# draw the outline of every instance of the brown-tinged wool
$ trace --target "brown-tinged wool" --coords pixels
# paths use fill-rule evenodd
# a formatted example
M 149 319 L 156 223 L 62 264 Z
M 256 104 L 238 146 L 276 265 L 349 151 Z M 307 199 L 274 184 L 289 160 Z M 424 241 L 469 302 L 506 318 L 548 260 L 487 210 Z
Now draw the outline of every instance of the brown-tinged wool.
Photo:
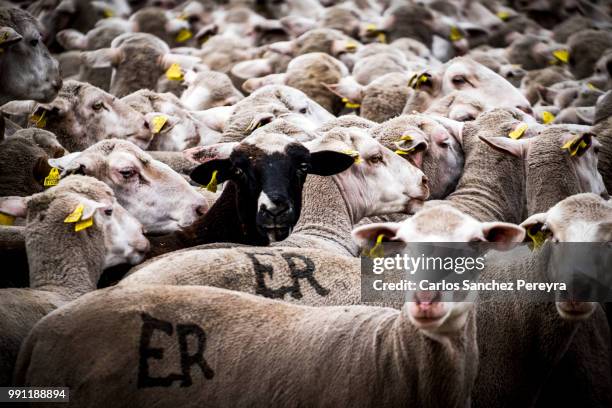
M 593 30 L 589 29 L 578 32 L 570 36 L 567 43 L 569 51 L 569 68 L 573 75 L 578 79 L 585 78 L 593 74 L 595 65 L 599 58 L 603 55 L 605 51 L 612 47 L 612 32 L 601 30 Z
M 130 37 L 128 37 L 118 46 L 124 54 L 124 62 L 115 67 L 110 93 L 120 98 L 127 95 L 142 89 L 154 89 L 160 76 L 164 73 L 164 68 L 160 65 L 159 61 L 162 56 L 168 52 L 167 45 L 163 44 L 159 44 L 159 39 L 145 34 L 135 34 Z M 157 41 L 152 41 L 153 37 Z
M 233 66 L 238 63 L 253 58 L 252 52 L 249 48 L 249 43 L 238 38 L 217 35 L 212 37 L 202 45 L 202 48 L 198 55 L 207 66 L 212 70 L 228 74 Z
M 313 29 L 303 34 L 295 40 L 295 56 L 313 52 L 322 52 L 334 56 L 334 52 L 332 52 L 332 48 L 334 41 L 350 40 L 350 38 L 343 33 L 337 30 L 326 28 L 320 28 L 316 29 Z
M 464 407 L 468 403 L 477 367 L 473 312 L 461 331 L 445 335 L 440 343 L 417 329 L 408 321 L 407 308 L 400 310 L 362 306 L 349 306 L 318 308 L 294 305 L 221 289 L 204 287 L 147 285 L 143 286 L 110 288 L 89 295 L 47 318 L 34 329 L 23 348 L 15 378 L 18 384 L 29 385 L 47 383 L 53 379 L 53 384 L 69 384 L 78 391 L 70 396 L 74 404 L 95 407 L 119 403 L 120 407 L 147 405 L 152 400 L 160 407 L 169 407 L 181 403 L 214 407 L 229 406 L 258 406 L 264 401 L 269 407 L 322 406 L 383 407 L 421 405 L 431 407 Z M 192 387 L 174 387 L 136 388 L 134 382 L 138 377 L 140 356 L 138 350 L 143 324 L 143 314 L 174 324 L 196 324 L 205 334 L 204 356 L 207 378 L 198 369 L 192 369 Z M 178 364 L 176 338 L 169 337 L 163 357 Z M 106 366 L 101 366 L 94 361 L 113 361 L 113 376 L 108 376 Z M 98 394 L 101 388 L 112 389 L 114 393 Z M 117 310 L 121 311 L 121 330 L 117 319 Z M 61 346 L 63 353 L 51 352 Z M 151 376 L 160 375 L 153 367 Z
M 572 75 L 565 69 L 559 66 L 553 66 L 542 69 L 529 71 L 523 79 L 522 86 L 523 92 L 525 96 L 531 104 L 535 104 L 539 100 L 538 86 L 547 87 L 560 82 L 573 79 Z
M 597 102 L 594 120 L 594 124 L 596 125 L 612 116 L 612 92 L 608 92 Z
M 146 151 L 152 158 L 161 162 L 169 166 L 171 169 L 180 174 L 189 175 L 193 169 L 199 165 L 199 164 L 192 161 L 188 160 L 182 152 L 154 151 Z
M 238 100 L 242 99 L 243 97 L 242 93 L 236 89 L 228 75 L 220 72 L 212 71 L 206 71 L 204 72 L 198 73 L 193 82 L 194 86 L 202 87 L 208 90 L 209 94 L 210 105 L 197 110 L 201 110 L 224 105 L 224 102 L 231 98 Z M 180 81 L 170 81 L 175 83 Z
M 57 138 L 53 133 L 43 129 L 37 128 L 27 128 L 25 129 L 21 129 L 12 134 L 11 137 L 17 137 L 25 139 L 44 150 L 50 158 L 55 158 L 63 156 L 66 152 L 66 151 L 57 140 Z
M 365 88 L 361 106 L 360 115 L 369 120 L 380 123 L 400 115 L 402 112 L 410 95 L 413 93 L 413 89 L 408 86 L 410 76 L 404 73 L 397 72 L 388 74 L 381 77 L 371 83 Z
M 51 169 L 47 162 L 49 158 L 48 154 L 41 148 L 27 139 L 14 136 L 0 143 L 0 196 L 28 196 L 43 191 L 43 181 Z
M 321 21 L 321 25 L 326 28 L 334 29 L 342 32 L 348 36 L 355 38 L 359 38 L 359 34 L 361 19 L 356 10 L 342 5 L 337 6 L 333 6 L 325 9 Z
M 319 128 L 318 127 L 317 132 L 322 133 L 327 132 L 335 128 L 346 128 L 355 127 L 365 129 L 369 129 L 374 127 L 378 124 L 372 121 L 353 114 L 343 115 L 328 121 Z
M 303 63 L 296 67 L 292 67 L 287 72 L 286 80 L 285 84 L 300 90 L 313 100 L 318 103 L 331 113 L 337 113 L 340 109 L 340 98 L 328 89 L 324 84 L 337 84 L 342 78 L 342 73 L 338 66 L 338 61 L 329 55 L 324 53 L 317 53 L 317 58 L 309 58 Z
M 167 11 L 157 7 L 146 7 L 139 10 L 131 16 L 131 20 L 137 24 L 138 32 L 146 33 L 154 35 L 165 42 L 170 45 L 175 45 L 174 36 L 165 29 L 168 19 L 166 15 Z
M 25 238 L 30 270 L 30 289 L 4 289 L 0 291 L 0 348 L 0 385 L 5 386 L 9 385 L 20 344 L 37 321 L 54 309 L 90 291 L 95 290 L 97 281 L 101 275 L 105 257 L 103 232 L 95 225 L 82 234 L 73 233 L 73 224 L 65 224 L 64 219 L 79 203 L 79 196 L 96 200 L 112 198 L 112 191 L 103 183 L 85 176 L 71 176 L 43 193 L 33 195 L 28 204 L 28 216 L 25 231 Z
M 502 221 L 520 224 L 526 214 L 525 183 L 525 171 L 522 159 L 496 151 L 479 139 L 479 135 L 506 137 L 521 121 L 512 113 L 502 109 L 495 109 L 480 115 L 475 121 L 465 123 L 462 136 L 465 158 L 464 171 L 455 190 L 445 200 L 460 210 L 482 222 Z
M 394 23 L 387 33 L 387 40 L 391 42 L 397 39 L 405 37 L 416 39 L 431 49 L 433 41 L 433 32 L 431 27 L 434 17 L 432 13 L 425 5 L 417 4 L 401 4 L 386 11 L 386 13 L 392 15 L 395 19 Z
M 592 128 L 592 132 L 597 135 L 597 138 L 601 144 L 601 145 L 598 157 L 598 169 L 602 176 L 605 185 L 608 192 L 612 195 L 612 116 L 608 116 L 606 119 L 602 119 Z
M 541 53 L 537 53 L 532 50 L 539 45 L 547 45 L 548 40 L 539 36 L 527 34 L 529 35 L 522 36 L 513 41 L 506 49 L 506 56 L 510 63 L 515 64 L 519 64 L 523 69 L 528 70 L 540 69 L 545 68 L 550 65 L 550 61 L 554 59 L 552 53 L 548 55 Z
M 578 32 L 586 29 L 593 28 L 593 21 L 581 15 L 574 15 L 564 21 L 553 29 L 553 39 L 557 42 L 562 43 L 566 43 L 570 36 Z
M 508 46 L 508 35 L 514 32 L 523 33 L 540 30 L 542 28 L 534 21 L 522 14 L 518 14 L 517 16 L 513 16 L 508 21 L 501 24 L 495 29 L 492 29 L 488 37 L 488 44 L 493 47 L 498 48 L 504 48 Z
M 406 70 L 406 61 L 404 55 L 398 50 L 386 45 L 385 52 L 376 53 L 373 55 L 358 57 L 351 74 L 359 84 L 366 85 L 370 84 L 375 80 L 386 74 L 393 73 L 404 73 Z M 370 45 L 365 47 L 372 47 Z

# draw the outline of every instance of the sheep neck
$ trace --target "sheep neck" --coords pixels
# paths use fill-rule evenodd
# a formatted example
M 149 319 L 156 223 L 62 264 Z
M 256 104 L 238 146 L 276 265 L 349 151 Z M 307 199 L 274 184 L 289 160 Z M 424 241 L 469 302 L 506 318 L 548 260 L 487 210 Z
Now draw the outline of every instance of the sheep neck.
M 501 221 L 519 223 L 525 218 L 526 207 L 525 184 L 525 167 L 522 159 L 493 150 L 483 142 L 479 140 L 476 132 L 464 133 L 464 144 L 465 160 L 464 173 L 460 179 L 456 190 L 447 197 L 454 206 L 482 222 Z
M 74 232 L 71 225 L 62 224 L 58 227 L 49 228 L 48 224 L 43 222 L 36 226 L 29 225 L 26 229 L 26 246 L 30 271 L 30 287 L 39 290 L 53 292 L 70 300 L 97 289 L 97 283 L 103 271 L 105 252 L 104 239 L 100 230 Z
M 358 249 L 351 237 L 351 232 L 355 221 L 356 213 L 345 196 L 345 192 L 336 176 L 328 177 L 309 175 L 304 185 L 301 215 L 292 235 L 299 234 L 329 243 L 350 255 L 358 254 Z

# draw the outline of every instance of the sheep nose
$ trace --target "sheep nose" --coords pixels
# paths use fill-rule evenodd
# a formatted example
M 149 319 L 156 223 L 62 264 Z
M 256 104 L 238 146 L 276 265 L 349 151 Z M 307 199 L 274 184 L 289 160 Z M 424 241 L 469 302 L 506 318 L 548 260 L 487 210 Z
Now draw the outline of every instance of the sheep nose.
M 284 200 L 280 198 L 270 198 L 273 205 L 271 206 L 266 206 L 263 210 L 272 216 L 276 217 L 288 211 L 289 207 L 288 203 Z
M 144 238 L 138 240 L 135 245 L 134 248 L 138 253 L 145 254 L 150 250 L 150 244 L 148 240 Z
M 610 196 L 607 191 L 603 191 L 600 195 L 604 200 L 609 200 L 610 198 Z
M 428 185 L 428 181 L 429 181 L 427 177 L 424 175 L 423 174 L 421 183 L 423 187 L 427 187 Z
M 52 86 L 54 90 L 58 91 L 62 88 L 63 84 L 63 82 L 61 78 L 58 78 L 52 82 Z

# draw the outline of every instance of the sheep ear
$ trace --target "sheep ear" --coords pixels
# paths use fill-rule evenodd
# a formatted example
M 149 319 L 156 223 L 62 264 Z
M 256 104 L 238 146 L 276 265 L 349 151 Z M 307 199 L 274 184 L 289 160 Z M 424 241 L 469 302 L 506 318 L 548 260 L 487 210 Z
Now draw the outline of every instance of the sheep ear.
M 346 98 L 347 102 L 358 103 L 362 102 L 363 96 L 363 91 L 364 87 L 355 80 L 353 76 L 349 76 L 341 79 L 339 83 L 335 84 L 330 84 L 322 83 L 326 88 L 341 98 Z
M 205 163 L 214 160 L 220 160 L 229 159 L 234 147 L 238 145 L 238 142 L 229 142 L 227 143 L 219 143 L 207 146 L 200 146 L 188 149 L 183 152 L 184 157 L 195 163 Z
M 179 118 L 174 116 L 168 115 L 158 112 L 150 112 L 145 115 L 145 119 L 149 125 L 149 127 L 152 131 L 153 134 L 158 134 L 163 133 L 167 131 L 180 122 Z
M 420 168 L 422 167 L 423 156 L 429 145 L 421 133 L 413 135 L 407 134 L 403 135 L 400 139 L 393 142 L 397 148 L 394 152 L 409 159 L 415 165 Z
M 242 89 L 249 94 L 262 87 L 267 85 L 278 84 L 285 84 L 286 80 L 286 73 L 280 74 L 270 74 L 264 77 L 255 78 L 251 78 L 245 81 L 242 85 Z
M 42 185 L 44 184 L 44 180 L 49 174 L 51 170 L 51 166 L 49 165 L 48 160 L 45 155 L 45 157 L 39 157 L 36 162 L 33 169 L 33 175 L 34 179 L 38 181 Z
M 107 68 L 117 66 L 124 60 L 125 56 L 123 52 L 119 49 L 113 48 L 104 48 L 93 51 L 81 52 L 81 59 L 84 64 L 92 68 Z
M 233 112 L 234 108 L 233 106 L 225 106 L 221 107 L 217 107 L 209 109 L 202 111 L 193 111 L 191 112 L 198 120 L 211 129 L 219 132 L 223 132 L 226 123 Z
M 296 46 L 294 41 L 280 41 L 268 45 L 268 50 L 276 52 L 282 54 L 292 56 L 295 52 L 295 50 Z
M 0 49 L 4 49 L 10 46 L 15 44 L 24 38 L 12 28 L 5 26 L 0 28 Z
M 27 203 L 28 197 L 10 196 L 5 197 L 0 197 L 0 213 L 8 215 L 15 217 L 25 218 L 27 215 Z
M 231 169 L 232 165 L 230 159 L 212 159 L 194 168 L 190 174 L 190 178 L 195 182 L 208 188 L 212 187 L 211 191 L 215 192 L 217 183 L 222 183 L 231 178 Z
M 51 167 L 58 168 L 63 175 L 79 170 L 82 164 L 77 160 L 81 154 L 81 152 L 76 152 L 65 155 L 59 158 L 48 159 L 48 163 Z
M 432 115 L 431 118 L 445 127 L 448 132 L 454 137 L 461 146 L 463 146 L 463 132 L 464 122 L 457 121 L 440 116 Z
M 539 231 L 546 222 L 547 217 L 547 213 L 538 213 L 529 217 L 519 225 L 527 231 L 530 231 L 532 235 Z M 532 238 L 526 238 L 525 241 L 530 241 Z
M 88 41 L 86 36 L 82 33 L 76 30 L 72 29 L 66 29 L 57 33 L 56 38 L 59 44 L 67 50 L 85 50 L 88 46 Z
M 592 125 L 594 123 L 595 113 L 595 109 L 594 105 L 589 107 L 578 107 L 575 109 L 577 118 L 580 120 L 584 123 L 588 125 Z
M 346 154 L 328 150 L 313 152 L 310 155 L 310 162 L 311 166 L 309 174 L 314 174 L 322 176 L 329 176 L 340 173 L 346 170 L 354 164 L 355 160 L 352 156 Z
M 395 238 L 397 233 L 401 226 L 401 223 L 391 222 L 385 223 L 374 223 L 361 226 L 354 229 L 351 234 L 355 243 L 356 243 L 362 248 L 369 249 L 379 236 L 383 235 L 387 240 L 391 240 Z
M 56 12 L 61 13 L 70 14 L 74 14 L 76 11 L 76 7 L 75 0 L 62 0 L 56 8 Z
M 197 65 L 201 63 L 201 59 L 190 55 L 186 55 L 173 53 L 167 53 L 160 58 L 159 65 L 164 69 L 169 69 L 173 64 L 177 64 L 184 70 L 193 69 Z
M 518 243 L 523 242 L 525 235 L 525 229 L 522 227 L 514 224 L 501 222 L 487 222 L 482 224 L 482 228 L 483 234 L 487 241 L 502 244 L 502 245 L 496 249 L 507 250 L 511 248 L 513 243 Z
M 274 73 L 270 61 L 266 58 L 260 58 L 241 62 L 237 64 L 231 69 L 231 73 L 235 76 L 242 79 L 251 78 L 255 78 L 265 76 Z
M 572 156 L 576 156 L 580 157 L 591 147 L 592 143 L 592 139 L 595 135 L 589 132 L 585 132 L 577 137 L 572 134 L 565 135 L 561 141 L 561 149 L 566 150 Z
M 9 102 L 1 107 L 1 112 L 11 115 L 20 115 L 32 113 L 38 102 L 31 100 L 26 100 L 24 101 L 13 101 Z
M 531 142 L 531 139 L 526 139 L 516 140 L 509 137 L 493 137 L 481 135 L 478 137 L 484 142 L 494 149 L 503 153 L 509 154 L 519 158 L 524 158 L 527 154 L 527 149 Z
M 38 104 L 35 109 L 30 119 L 37 127 L 44 128 L 48 122 L 53 120 L 53 118 L 57 117 L 61 117 L 69 111 L 70 107 L 69 103 L 63 97 L 58 97 L 50 103 L 46 104 Z
M 300 17 L 293 15 L 281 17 L 280 22 L 287 32 L 293 37 L 297 37 L 312 29 L 316 28 L 318 25 L 316 20 L 304 17 Z
M 83 210 L 81 218 L 82 220 L 86 220 L 92 217 L 96 210 L 106 207 L 106 205 L 95 200 L 87 199 L 80 198 L 80 202 L 83 206 Z

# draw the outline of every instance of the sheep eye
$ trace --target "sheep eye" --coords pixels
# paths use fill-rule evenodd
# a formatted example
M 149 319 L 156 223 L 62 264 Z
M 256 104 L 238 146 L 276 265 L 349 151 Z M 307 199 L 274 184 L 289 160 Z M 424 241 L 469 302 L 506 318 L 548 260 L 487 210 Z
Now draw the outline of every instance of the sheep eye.
M 96 111 L 98 111 L 102 109 L 104 105 L 103 104 L 102 102 L 97 102 L 92 105 L 92 109 Z
M 237 167 L 234 169 L 234 173 L 237 177 L 241 177 L 244 173 L 243 170 Z
M 108 208 L 104 210 L 104 214 L 108 216 L 111 216 L 113 214 L 113 210 L 112 208 Z
M 452 83 L 455 85 L 462 85 L 468 82 L 464 76 L 456 76 L 452 78 Z
M 38 45 L 39 40 L 37 39 L 33 39 L 29 41 L 30 45 L 34 47 Z
M 136 171 L 132 169 L 127 169 L 123 170 L 120 170 L 119 172 L 125 180 L 132 178 L 136 173 Z
M 383 158 L 381 154 L 373 156 L 369 159 L 370 162 L 374 164 L 383 162 Z
M 302 107 L 299 111 L 299 113 L 304 114 L 308 113 L 307 112 L 307 108 L 305 106 L 303 109 Z

